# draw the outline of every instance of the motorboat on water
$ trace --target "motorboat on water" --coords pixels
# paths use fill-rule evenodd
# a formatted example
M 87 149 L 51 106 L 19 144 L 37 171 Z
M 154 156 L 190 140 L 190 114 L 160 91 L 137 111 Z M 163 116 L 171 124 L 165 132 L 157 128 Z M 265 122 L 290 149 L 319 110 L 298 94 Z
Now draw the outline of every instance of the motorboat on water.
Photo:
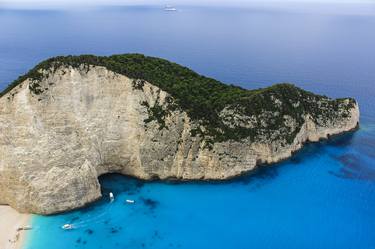
M 64 224 L 61 228 L 65 230 L 70 230 L 74 229 L 74 225 L 72 224 Z
M 178 10 L 174 7 L 170 5 L 166 5 L 164 9 L 166 11 L 176 11 Z
M 127 198 L 126 203 L 133 204 L 135 203 L 135 201 L 130 199 L 128 199 Z
M 113 202 L 115 200 L 114 195 L 111 191 L 109 194 L 110 202 Z

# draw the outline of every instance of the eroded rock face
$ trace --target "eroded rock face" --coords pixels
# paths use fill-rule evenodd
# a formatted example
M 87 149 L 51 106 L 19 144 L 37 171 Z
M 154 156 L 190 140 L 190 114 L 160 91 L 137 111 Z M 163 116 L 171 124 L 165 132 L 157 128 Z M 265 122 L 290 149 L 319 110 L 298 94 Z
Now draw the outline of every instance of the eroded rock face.
M 157 121 L 144 122 L 149 118 L 149 106 L 159 105 L 164 106 L 170 102 L 171 96 L 148 82 L 135 86 L 134 80 L 112 72 L 103 67 L 91 66 L 87 68 L 62 67 L 50 74 L 39 83 L 40 92 L 35 93 L 30 88 L 31 81 L 27 80 L 0 98 L 0 203 L 8 204 L 22 212 L 50 214 L 80 207 L 101 197 L 100 186 L 97 179 L 99 175 L 107 173 L 120 173 L 144 179 L 158 178 L 162 179 L 173 178 L 188 180 L 193 179 L 227 179 L 251 170 L 259 163 L 273 163 L 289 157 L 307 141 L 317 141 L 328 136 L 351 130 L 357 126 L 359 119 L 359 111 L 357 103 L 350 107 L 347 112 L 342 111 L 350 101 L 343 102 L 343 108 L 337 110 L 338 115 L 320 122 L 312 119 L 308 114 L 304 116 L 305 123 L 300 127 L 296 127 L 296 122 L 290 117 L 284 117 L 286 126 L 299 131 L 291 143 L 280 140 L 259 137 L 255 142 L 251 140 L 216 142 L 211 149 L 205 145 L 205 141 L 199 136 L 191 136 L 191 130 L 199 125 L 180 109 L 175 110 L 165 118 L 165 127 L 161 127 Z M 228 117 L 232 116 L 244 126 L 251 127 L 256 117 L 243 117 L 239 114 L 232 115 L 229 108 L 222 112 Z

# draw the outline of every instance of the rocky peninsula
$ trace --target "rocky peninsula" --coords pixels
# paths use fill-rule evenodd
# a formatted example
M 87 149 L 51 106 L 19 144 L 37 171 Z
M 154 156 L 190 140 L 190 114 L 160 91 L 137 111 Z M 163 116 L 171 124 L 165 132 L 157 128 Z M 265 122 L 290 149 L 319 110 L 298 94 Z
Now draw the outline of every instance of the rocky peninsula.
M 90 55 L 55 57 L 42 62 L 29 72 L 15 81 L 0 94 L 0 204 L 7 204 L 21 212 L 45 214 L 51 214 L 81 207 L 102 197 L 98 176 L 108 173 L 119 173 L 143 179 L 165 179 L 192 180 L 227 179 L 251 171 L 258 165 L 266 165 L 288 158 L 306 142 L 314 142 L 332 135 L 350 131 L 358 126 L 359 110 L 357 102 L 353 98 L 333 99 L 306 91 L 289 84 L 279 84 L 263 89 L 247 90 L 202 76 L 185 67 L 162 59 L 136 54 L 127 54 L 104 57 Z

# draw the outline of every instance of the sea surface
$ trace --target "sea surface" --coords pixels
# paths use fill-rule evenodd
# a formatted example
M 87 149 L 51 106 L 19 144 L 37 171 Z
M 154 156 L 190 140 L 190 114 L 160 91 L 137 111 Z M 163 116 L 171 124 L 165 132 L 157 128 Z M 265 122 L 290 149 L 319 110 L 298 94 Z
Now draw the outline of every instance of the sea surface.
M 23 249 L 59 249 L 74 248 L 135 249 L 142 248 L 165 249 L 171 248 L 202 249 L 249 249 L 302 249 L 375 249 L 375 4 L 303 5 L 258 5 L 235 8 L 177 6 L 178 12 L 165 12 L 161 6 L 106 7 L 70 10 L 22 10 L 0 9 L 0 90 L 42 60 L 51 56 L 73 54 L 89 54 L 105 55 L 135 52 L 162 57 L 187 66 L 202 74 L 247 88 L 258 88 L 280 82 L 291 82 L 306 89 L 333 97 L 355 97 L 359 102 L 361 113 L 361 125 L 359 130 L 321 143 L 310 144 L 289 160 L 259 170 L 255 173 L 225 182 L 144 182 L 132 178 L 114 174 L 101 177 L 103 199 L 83 209 L 63 214 L 45 217 L 34 215 L 32 221 L 33 228 Z M 66 223 L 74 223 L 77 229 L 66 232 L 59 227 Z M 109 203 L 108 192 L 115 193 L 115 202 Z M 126 199 L 136 200 L 134 204 L 126 203 Z

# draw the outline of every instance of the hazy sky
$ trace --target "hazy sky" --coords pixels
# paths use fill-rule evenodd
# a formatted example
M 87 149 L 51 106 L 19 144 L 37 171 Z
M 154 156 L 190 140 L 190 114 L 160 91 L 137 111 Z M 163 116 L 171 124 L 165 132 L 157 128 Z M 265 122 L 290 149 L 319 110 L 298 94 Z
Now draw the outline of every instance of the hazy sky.
M 0 0 L 0 7 L 50 7 L 57 6 L 98 5 L 163 5 L 167 4 L 180 5 L 184 4 L 201 5 L 234 5 L 234 6 L 251 4 L 257 2 L 257 3 L 266 2 L 270 3 L 273 2 L 279 3 L 288 2 L 305 2 L 312 3 L 316 2 L 323 3 L 375 3 L 375 0 Z

